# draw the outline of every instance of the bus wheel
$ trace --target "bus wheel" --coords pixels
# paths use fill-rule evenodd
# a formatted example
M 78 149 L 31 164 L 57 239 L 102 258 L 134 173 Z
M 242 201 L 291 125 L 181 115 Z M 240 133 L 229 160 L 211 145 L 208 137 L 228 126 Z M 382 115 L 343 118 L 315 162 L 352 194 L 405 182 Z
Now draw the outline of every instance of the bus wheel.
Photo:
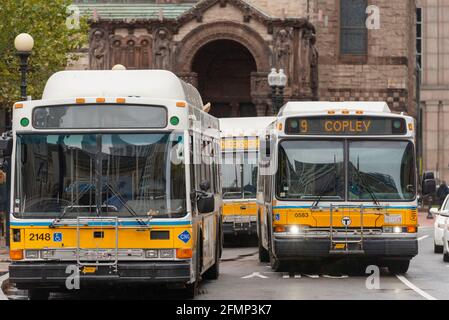
M 407 273 L 410 264 L 410 260 L 399 260 L 397 261 L 392 261 L 388 263 L 388 269 L 391 274 L 403 274 Z
M 272 269 L 277 272 L 281 270 L 281 264 L 279 260 L 270 252 L 269 255 L 270 264 Z
M 28 292 L 28 296 L 29 300 L 48 300 L 50 295 L 50 293 L 48 290 L 44 289 L 29 289 Z
M 270 262 L 270 256 L 268 252 L 268 250 L 263 247 L 261 238 L 259 235 L 258 239 L 259 255 L 259 261 L 262 262 Z

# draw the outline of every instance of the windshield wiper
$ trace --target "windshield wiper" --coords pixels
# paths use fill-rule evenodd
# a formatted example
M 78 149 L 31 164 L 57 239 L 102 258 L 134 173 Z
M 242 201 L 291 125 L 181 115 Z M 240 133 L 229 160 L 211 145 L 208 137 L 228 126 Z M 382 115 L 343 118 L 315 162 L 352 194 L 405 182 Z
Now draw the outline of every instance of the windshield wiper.
M 49 228 L 53 228 L 57 225 L 54 225 L 63 218 L 64 218 L 67 213 L 69 210 L 67 209 L 71 209 L 75 207 L 75 205 L 92 187 L 92 186 L 90 183 L 89 185 L 85 187 L 71 203 L 63 209 L 59 216 L 54 219 L 49 226 Z M 76 187 L 76 182 L 75 185 Z
M 362 187 L 363 188 L 368 192 L 373 201 L 374 205 L 379 206 L 380 208 L 380 203 L 372 190 L 368 184 L 366 184 L 358 168 L 354 166 L 354 169 L 357 174 L 358 177 Z M 359 161 L 358 159 L 357 161 Z
M 115 190 L 109 183 L 106 183 L 106 186 L 115 197 L 117 197 L 117 198 L 128 211 L 130 213 L 135 217 L 136 217 L 137 222 L 141 225 L 148 226 L 148 224 L 143 221 L 133 209 L 129 206 L 127 204 L 125 200 L 120 193 Z M 107 202 L 106 204 L 106 208 L 108 206 Z M 151 219 L 150 217 L 149 221 Z
M 325 184 L 321 189 L 318 195 L 318 197 L 314 202 L 311 207 L 313 208 L 317 208 L 318 205 L 325 193 L 326 193 L 327 189 L 329 186 L 332 179 L 332 175 L 329 174 Z
M 318 197 L 314 203 L 312 204 L 312 208 L 317 208 L 318 205 L 324 195 L 325 191 L 326 192 L 329 185 L 331 181 L 331 175 L 329 175 L 325 185 L 322 188 L 319 193 Z M 335 173 L 335 181 L 336 179 L 336 158 L 334 154 L 334 168 L 333 172 Z

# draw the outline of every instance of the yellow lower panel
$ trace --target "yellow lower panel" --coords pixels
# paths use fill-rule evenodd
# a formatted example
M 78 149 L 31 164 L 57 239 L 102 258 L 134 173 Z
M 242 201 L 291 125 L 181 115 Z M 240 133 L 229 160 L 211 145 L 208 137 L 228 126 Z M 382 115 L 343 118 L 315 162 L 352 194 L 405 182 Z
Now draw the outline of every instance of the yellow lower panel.
M 257 212 L 257 204 L 254 202 L 234 202 L 230 203 L 224 203 L 223 208 L 223 214 L 224 216 L 229 215 L 237 215 L 246 216 L 244 215 L 252 216 L 256 216 Z
M 183 227 L 154 227 L 150 229 L 146 229 L 124 228 L 119 228 L 118 243 L 118 248 L 191 248 L 195 238 L 192 232 L 192 226 L 187 226 Z M 38 227 L 27 227 L 25 228 L 13 228 L 16 229 L 21 229 L 21 242 L 15 242 L 11 238 L 11 249 L 31 249 L 54 248 L 77 247 L 77 232 L 76 228 L 70 227 L 63 227 L 54 229 Z M 80 228 L 80 248 L 114 248 L 116 245 L 116 233 L 114 228 Z M 150 239 L 150 231 L 169 231 L 169 239 Z M 95 234 L 101 234 L 102 238 L 95 237 Z
M 330 226 L 330 210 L 314 211 L 313 212 L 308 208 L 299 208 L 297 209 L 274 209 L 273 214 L 274 225 L 285 225 L 289 224 L 306 225 L 313 227 L 325 227 Z M 416 210 L 408 209 L 390 209 L 386 212 L 391 216 L 391 220 L 386 222 L 384 218 L 385 210 L 381 210 L 365 209 L 363 216 L 363 227 L 381 227 L 385 225 L 392 225 L 417 226 L 417 215 Z M 358 209 L 346 208 L 333 212 L 332 226 L 337 227 L 344 227 L 343 220 L 349 218 L 350 220 L 350 227 L 360 227 L 362 222 L 360 212 Z M 395 221 L 399 222 L 393 222 L 399 217 L 401 218 Z

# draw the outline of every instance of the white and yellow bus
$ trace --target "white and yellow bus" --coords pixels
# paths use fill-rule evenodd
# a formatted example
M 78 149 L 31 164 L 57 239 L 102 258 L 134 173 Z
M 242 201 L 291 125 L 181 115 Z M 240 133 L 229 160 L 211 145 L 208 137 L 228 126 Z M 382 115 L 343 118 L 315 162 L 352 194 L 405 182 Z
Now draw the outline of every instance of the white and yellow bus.
M 257 201 L 258 205 L 259 251 L 260 260 L 270 262 L 273 269 L 278 270 L 285 262 L 332 258 L 351 258 L 361 259 L 383 266 L 387 266 L 392 273 L 407 273 L 410 261 L 418 252 L 417 233 L 418 229 L 417 212 L 417 178 L 415 160 L 415 126 L 413 117 L 392 113 L 385 102 L 289 102 L 281 109 L 276 121 L 267 130 L 267 134 L 261 144 Z
M 259 140 L 259 133 L 264 131 L 268 124 L 274 121 L 276 117 L 250 117 L 246 118 L 224 118 L 220 119 L 222 158 L 223 225 L 223 229 L 224 235 L 232 236 L 241 234 L 256 235 L 256 217 L 257 209 L 256 205 L 257 171 Z
M 42 100 L 19 102 L 13 106 L 13 132 L 11 210 L 11 251 L 10 280 L 19 288 L 28 289 L 30 298 L 47 298 L 51 291 L 67 289 L 67 277 L 79 274 L 80 289 L 93 285 L 116 283 L 127 284 L 146 283 L 182 285 L 189 296 L 195 296 L 200 278 L 217 278 L 222 247 L 221 211 L 222 207 L 219 168 L 220 146 L 219 123 L 217 119 L 204 112 L 202 100 L 197 90 L 168 71 L 157 70 L 140 71 L 69 71 L 57 73 L 48 80 Z

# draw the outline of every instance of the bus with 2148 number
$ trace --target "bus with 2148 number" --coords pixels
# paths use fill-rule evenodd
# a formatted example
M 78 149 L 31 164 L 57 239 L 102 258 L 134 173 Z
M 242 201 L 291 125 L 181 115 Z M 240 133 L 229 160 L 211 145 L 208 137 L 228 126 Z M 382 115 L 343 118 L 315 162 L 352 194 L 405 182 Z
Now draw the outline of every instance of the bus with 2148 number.
M 133 71 L 67 71 L 56 73 L 48 80 L 41 100 L 19 102 L 13 106 L 13 143 L 1 144 L 12 153 L 11 202 L 10 218 L 11 248 L 10 281 L 19 288 L 28 290 L 30 299 L 48 298 L 51 291 L 66 290 L 69 275 L 78 275 L 80 289 L 105 284 L 168 284 L 184 290 L 190 296 L 196 295 L 200 278 L 218 278 L 219 262 L 222 250 L 220 162 L 219 120 L 203 111 L 203 102 L 197 90 L 168 71 L 156 70 L 137 70 Z

